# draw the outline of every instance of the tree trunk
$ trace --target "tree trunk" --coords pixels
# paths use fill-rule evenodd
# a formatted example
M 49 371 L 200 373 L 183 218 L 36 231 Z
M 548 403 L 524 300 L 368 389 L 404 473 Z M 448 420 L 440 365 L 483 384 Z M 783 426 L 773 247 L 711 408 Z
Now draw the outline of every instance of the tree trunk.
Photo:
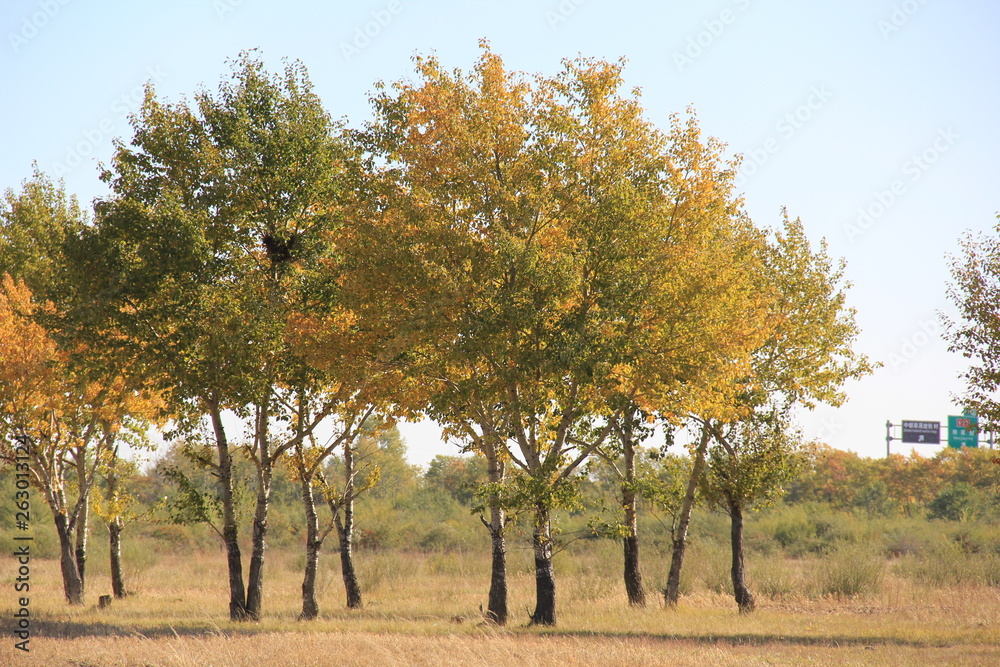
M 266 544 L 267 519 L 271 479 L 271 463 L 268 459 L 266 465 L 262 461 L 261 470 L 258 475 L 258 493 L 253 526 L 252 545 L 252 552 L 249 570 L 246 606 L 247 613 L 250 619 L 257 621 L 261 619 L 264 565 Z
M 755 607 L 755 600 L 746 585 L 743 548 L 743 516 L 742 509 L 737 503 L 730 503 L 729 508 L 731 523 L 732 567 L 731 571 L 734 594 L 740 613 L 752 612 Z
M 315 589 L 319 553 L 322 542 L 319 535 L 318 517 L 310 479 L 306 479 L 303 474 L 302 488 L 306 517 L 307 534 L 306 539 L 306 559 L 304 576 L 302 586 L 302 610 L 300 616 L 300 620 L 313 620 L 318 616 L 319 610 Z
M 645 607 L 646 600 L 640 567 L 639 546 L 637 531 L 637 503 L 635 487 L 635 451 L 631 428 L 626 424 L 623 441 L 625 472 L 625 478 L 622 485 L 622 501 L 627 534 L 623 539 L 624 561 L 624 580 L 630 606 Z
M 110 570 L 113 595 L 118 599 L 124 599 L 127 594 L 124 584 L 121 555 L 121 534 L 123 525 L 121 517 L 116 515 L 110 520 L 106 522 L 109 534 L 109 548 Z M 114 507 L 118 493 L 119 478 L 117 473 L 118 457 L 118 450 L 117 445 L 112 451 L 107 480 L 107 490 L 106 495 L 109 509 Z
M 667 586 L 664 592 L 666 606 L 677 606 L 679 594 L 680 575 L 686 543 L 686 537 L 697 488 L 704 467 L 707 448 L 710 435 L 709 429 L 705 425 L 696 453 L 694 464 L 683 503 L 676 533 L 673 538 L 673 548 Z
M 219 409 L 213 405 L 210 409 L 219 457 L 219 478 L 221 489 L 223 512 L 223 539 L 227 554 L 227 564 L 229 576 L 230 598 L 230 619 L 236 621 L 247 620 L 246 596 L 242 574 L 242 565 L 237 528 L 232 474 L 233 470 L 226 436 Z
M 270 451 L 269 422 L 270 414 L 269 403 L 265 400 L 262 405 L 258 405 L 256 418 L 255 435 L 258 456 L 257 475 L 257 499 L 253 525 L 251 558 L 249 567 L 246 606 L 247 614 L 252 620 L 259 621 L 261 617 L 263 593 L 263 583 L 266 545 L 267 519 L 274 461 Z
M 89 533 L 89 497 L 81 504 L 80 512 L 75 524 L 75 558 L 82 591 L 85 591 L 85 577 L 87 544 Z M 89 496 L 89 488 L 86 483 L 87 473 L 85 450 L 79 447 L 76 458 L 77 480 L 81 495 Z
M 490 519 L 489 528 L 491 535 L 491 549 L 492 553 L 491 570 L 491 579 L 486 617 L 489 622 L 499 625 L 506 625 L 508 617 L 508 596 L 506 570 L 505 518 L 505 512 L 499 501 L 495 500 L 490 502 Z M 488 458 L 489 481 L 495 484 L 503 481 L 504 471 L 504 465 L 494 451 Z
M 343 521 L 338 513 L 335 518 L 340 546 L 340 556 L 348 609 L 358 609 L 362 607 L 362 597 L 353 562 L 353 538 L 354 516 L 353 498 L 348 498 L 343 507 L 344 511 Z
M 552 546 L 549 509 L 540 504 L 536 505 L 533 535 L 533 546 L 535 562 L 536 586 L 536 607 L 531 616 L 530 624 L 552 626 L 556 625 L 556 598 L 554 574 L 552 560 Z
M 67 602 L 72 605 L 83 605 L 84 588 L 77 569 L 77 563 L 75 559 L 73 540 L 69 530 L 67 518 L 64 513 L 53 511 L 55 524 L 60 547 L 60 563 L 65 595 Z
M 641 607 L 646 607 L 646 600 L 639 563 L 639 544 L 637 535 L 633 532 L 623 538 L 624 562 L 624 574 L 626 589 L 630 606 Z
M 110 565 L 112 589 L 114 597 L 120 599 L 125 598 L 127 594 L 124 583 L 122 567 L 121 552 L 121 535 L 122 527 L 120 519 L 116 519 L 108 523 L 110 547 Z

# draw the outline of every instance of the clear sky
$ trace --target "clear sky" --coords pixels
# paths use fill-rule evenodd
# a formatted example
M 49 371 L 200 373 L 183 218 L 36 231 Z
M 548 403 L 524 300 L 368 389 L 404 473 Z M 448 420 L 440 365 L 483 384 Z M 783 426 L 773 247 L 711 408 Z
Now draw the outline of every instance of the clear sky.
M 275 71 L 284 57 L 302 60 L 330 113 L 357 125 L 369 117 L 368 95 L 377 80 L 392 81 L 412 75 L 412 55 L 435 52 L 446 66 L 470 70 L 478 54 L 478 40 L 486 37 L 511 69 L 554 74 L 563 58 L 579 54 L 609 59 L 627 58 L 626 83 L 641 88 L 648 117 L 665 128 L 669 115 L 694 106 L 705 131 L 745 156 L 739 184 L 751 216 L 761 225 L 777 225 L 782 207 L 803 220 L 812 240 L 827 239 L 831 255 L 846 258 L 851 301 L 863 331 L 857 347 L 886 365 L 872 376 L 846 387 L 851 399 L 841 409 L 823 408 L 800 417 L 806 435 L 867 456 L 885 456 L 885 420 L 943 421 L 958 410 L 962 358 L 948 353 L 939 335 L 938 312 L 947 312 L 948 253 L 955 254 L 963 231 L 992 230 L 1000 204 L 1000 3 L 993 0 L 733 0 L 638 2 L 618 0 L 395 0 L 318 2 L 262 0 L 3 0 L 0 9 L 0 186 L 18 188 L 35 159 L 48 174 L 61 177 L 83 203 L 105 194 L 96 166 L 110 157 L 113 137 L 131 137 L 127 115 L 136 109 L 146 80 L 167 98 L 191 97 L 201 86 L 213 90 L 239 50 L 258 46 Z M 404 427 L 414 462 L 456 450 L 439 442 L 433 426 Z M 920 446 L 920 454 L 932 455 L 936 447 Z M 892 451 L 910 451 L 894 441 Z

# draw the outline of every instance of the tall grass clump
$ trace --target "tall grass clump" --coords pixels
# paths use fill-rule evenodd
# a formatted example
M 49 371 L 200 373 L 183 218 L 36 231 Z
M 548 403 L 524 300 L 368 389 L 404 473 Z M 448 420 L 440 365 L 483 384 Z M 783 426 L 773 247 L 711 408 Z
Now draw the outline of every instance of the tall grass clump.
M 884 580 L 885 560 L 871 545 L 859 544 L 844 544 L 823 559 L 822 565 L 814 570 L 815 587 L 820 595 L 842 597 L 853 597 L 878 593 Z
M 935 545 L 920 555 L 914 555 L 900 558 L 895 570 L 899 575 L 920 584 L 938 587 L 957 586 L 989 586 L 1000 587 L 1000 554 L 989 552 L 971 552 L 964 549 L 956 542 Z

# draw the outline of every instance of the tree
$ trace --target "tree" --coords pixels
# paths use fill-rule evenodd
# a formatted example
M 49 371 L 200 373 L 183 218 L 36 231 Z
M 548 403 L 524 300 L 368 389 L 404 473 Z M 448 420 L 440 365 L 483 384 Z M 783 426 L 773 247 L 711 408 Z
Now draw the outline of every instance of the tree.
M 219 480 L 230 587 L 230 616 L 235 620 L 260 619 L 270 484 L 277 461 L 336 407 L 332 404 L 312 411 L 312 421 L 290 431 L 279 427 L 293 417 L 281 394 L 294 384 L 303 364 L 288 343 L 289 322 L 299 302 L 306 268 L 326 251 L 325 233 L 339 224 L 341 194 L 349 153 L 319 101 L 301 63 L 288 63 L 282 75 L 269 75 L 256 55 L 244 52 L 233 64 L 232 80 L 222 82 L 217 95 L 202 91 L 196 95 L 197 106 L 160 102 L 151 86 L 133 124 L 132 145 L 118 143 L 111 168 L 102 173 L 115 195 L 97 204 L 97 226 L 82 248 L 97 264 L 90 289 L 97 313 L 88 325 L 114 343 L 108 352 L 147 368 L 181 432 L 190 432 L 207 420 L 214 436 L 214 454 L 201 460 Z M 248 438 L 241 448 L 255 465 L 256 499 L 248 577 L 244 584 L 233 493 L 233 446 L 223 416 L 228 411 L 248 424 Z
M 959 353 L 970 362 L 970 368 L 962 374 L 967 387 L 962 400 L 965 408 L 978 414 L 981 430 L 991 430 L 995 424 L 1000 423 L 1000 402 L 997 397 L 1000 386 L 1000 352 L 996 342 L 1000 339 L 1000 221 L 991 235 L 967 233 L 960 241 L 960 253 L 950 257 L 952 282 L 948 284 L 947 295 L 958 310 L 958 317 L 954 319 L 942 315 L 944 338 L 949 342 L 949 351 Z
M 484 460 L 480 457 L 437 455 L 432 459 L 424 476 L 425 485 L 451 497 L 459 503 L 470 507 L 474 504 L 476 491 L 487 481 L 487 473 Z
M 840 388 L 847 381 L 870 373 L 874 368 L 867 358 L 852 349 L 859 330 L 854 319 L 854 311 L 845 305 L 847 284 L 843 282 L 843 261 L 836 265 L 827 257 L 825 242 L 814 252 L 799 220 L 789 220 L 786 214 L 783 227 L 765 249 L 762 265 L 762 290 L 775 296 L 768 309 L 773 328 L 765 342 L 754 351 L 750 375 L 740 383 L 742 389 L 736 396 L 734 418 L 703 420 L 715 444 L 710 453 L 709 475 L 704 481 L 708 497 L 731 517 L 732 577 L 736 601 L 741 612 L 753 611 L 755 601 L 744 580 L 743 526 L 745 510 L 774 500 L 795 473 L 797 438 L 788 431 L 788 415 L 795 406 L 814 407 L 819 401 L 837 406 L 847 399 Z
M 730 517 L 731 529 L 730 537 L 732 558 L 731 574 L 736 602 L 741 612 L 753 611 L 756 602 L 746 583 L 743 546 L 744 520 L 748 511 L 768 506 L 784 494 L 786 483 L 793 479 L 799 468 L 797 436 L 790 431 L 781 414 L 759 415 L 730 424 L 725 431 L 713 425 L 710 430 L 716 445 L 710 449 L 706 472 L 700 481 L 709 506 L 722 511 Z
M 66 596 L 71 604 L 82 604 L 85 585 L 90 494 L 103 455 L 122 437 L 134 437 L 141 442 L 151 406 L 150 397 L 137 391 L 130 367 L 111 367 L 100 364 L 93 345 L 74 325 L 88 302 L 81 299 L 69 248 L 88 223 L 85 215 L 72 196 L 37 169 L 31 178 L 25 181 L 20 194 L 8 189 L 0 216 L 0 303 L 0 325 L 7 333 L 0 356 L 0 405 L 0 427 L 6 446 L 13 437 L 27 453 L 35 487 L 42 491 L 53 515 L 60 542 L 61 564 Z M 69 499 L 75 489 L 76 500 Z
M 356 440 L 374 411 L 371 406 L 357 405 L 352 408 L 343 410 L 328 441 L 322 445 L 317 444 L 314 435 L 298 438 L 291 454 L 294 472 L 301 485 L 306 517 L 306 563 L 302 587 L 303 605 L 300 619 L 315 620 L 319 612 L 315 589 L 319 552 L 327 536 L 336 527 L 340 544 L 341 563 L 348 608 L 361 608 L 362 598 L 353 563 L 354 503 L 356 497 L 371 487 L 377 478 L 377 469 L 365 471 L 370 474 L 362 474 L 356 462 L 358 454 Z M 339 448 L 343 453 L 343 487 L 330 482 L 325 470 L 330 458 Z M 329 505 L 331 514 L 329 525 L 320 530 L 318 513 L 316 508 L 317 496 Z M 300 401 L 301 418 L 296 423 L 305 423 L 308 418 L 306 401 Z
M 144 421 L 128 419 L 128 415 L 140 415 L 144 401 L 121 379 L 111 385 L 89 380 L 32 316 L 40 309 L 52 310 L 51 303 L 40 306 L 34 303 L 26 286 L 5 275 L 0 286 L 0 333 L 5 343 L 0 351 L 0 456 L 15 464 L 14 441 L 28 456 L 28 467 L 34 487 L 42 492 L 53 516 L 60 547 L 60 560 L 65 596 L 70 604 L 83 604 L 85 577 L 86 542 L 79 539 L 100 461 L 120 436 L 131 428 L 133 436 L 142 437 Z
M 142 511 L 136 512 L 137 499 L 128 487 L 128 482 L 138 474 L 137 462 L 122 457 L 120 451 L 121 439 L 105 451 L 99 470 L 104 480 L 104 498 L 95 498 L 94 511 L 104 522 L 108 532 L 109 546 L 109 561 L 112 591 L 115 598 L 122 599 L 129 594 L 125 582 L 121 548 L 122 534 L 125 527 L 133 522 L 147 518 L 160 504 L 156 503 Z M 148 442 L 134 438 L 129 438 L 131 446 L 139 448 L 148 446 Z
M 419 84 L 401 83 L 375 97 L 376 118 L 367 135 L 395 185 L 389 191 L 392 227 L 378 231 L 388 258 L 378 262 L 378 277 L 397 265 L 402 308 L 423 335 L 414 355 L 431 388 L 430 415 L 486 457 L 491 476 L 494 553 L 502 527 L 500 481 L 507 464 L 524 472 L 506 498 L 532 513 L 536 576 L 535 625 L 556 623 L 550 511 L 570 497 L 574 474 L 611 432 L 613 423 L 631 402 L 655 410 L 675 409 L 683 401 L 719 402 L 715 386 L 733 371 L 757 328 L 756 318 L 743 314 L 754 300 L 748 281 L 731 280 L 741 269 L 736 259 L 743 245 L 730 185 L 733 173 L 718 166 L 718 146 L 700 144 L 696 123 L 675 122 L 673 132 L 665 136 L 644 119 L 637 99 L 620 94 L 622 65 L 581 59 L 564 62 L 563 73 L 528 85 L 523 76 L 505 71 L 502 60 L 486 47 L 472 74 L 445 72 L 435 58 L 417 59 Z

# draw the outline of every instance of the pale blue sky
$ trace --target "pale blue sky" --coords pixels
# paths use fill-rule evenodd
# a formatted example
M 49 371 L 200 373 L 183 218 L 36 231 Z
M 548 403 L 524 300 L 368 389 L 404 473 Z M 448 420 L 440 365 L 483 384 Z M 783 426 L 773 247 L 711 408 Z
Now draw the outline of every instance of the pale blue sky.
M 154 79 L 159 93 L 172 99 L 216 86 L 229 58 L 245 48 L 259 47 L 275 69 L 283 57 L 302 59 L 329 111 L 357 125 L 369 116 L 367 97 L 374 82 L 410 76 L 412 54 L 435 52 L 447 66 L 469 69 L 478 55 L 477 41 L 485 36 L 510 67 L 530 72 L 556 73 L 560 59 L 580 54 L 610 59 L 627 57 L 626 82 L 641 87 L 649 118 L 665 127 L 669 115 L 694 105 L 706 131 L 746 156 L 740 185 L 749 212 L 759 224 L 777 224 L 781 205 L 803 220 L 812 239 L 827 238 L 832 255 L 847 258 L 851 297 L 864 333 L 857 347 L 887 364 L 872 377 L 848 386 L 848 405 L 801 417 L 807 435 L 868 456 L 885 455 L 885 419 L 944 420 L 958 411 L 951 394 L 962 390 L 956 376 L 964 366 L 935 335 L 938 309 L 946 309 L 947 253 L 957 251 L 957 239 L 965 229 L 990 230 L 1000 207 L 1000 133 L 997 129 L 1000 88 L 1000 3 L 983 0 L 839 0 L 835 1 L 745 0 L 638 2 L 599 0 L 496 0 L 332 2 L 245 0 L 148 0 L 128 2 L 89 0 L 5 0 L 0 8 L 0 187 L 18 187 L 36 159 L 43 170 L 63 178 L 84 203 L 104 193 L 95 165 L 110 156 L 113 136 L 131 136 L 125 115 L 136 108 L 144 81 Z M 406 428 L 412 458 L 421 463 L 455 448 L 435 444 L 432 428 Z

